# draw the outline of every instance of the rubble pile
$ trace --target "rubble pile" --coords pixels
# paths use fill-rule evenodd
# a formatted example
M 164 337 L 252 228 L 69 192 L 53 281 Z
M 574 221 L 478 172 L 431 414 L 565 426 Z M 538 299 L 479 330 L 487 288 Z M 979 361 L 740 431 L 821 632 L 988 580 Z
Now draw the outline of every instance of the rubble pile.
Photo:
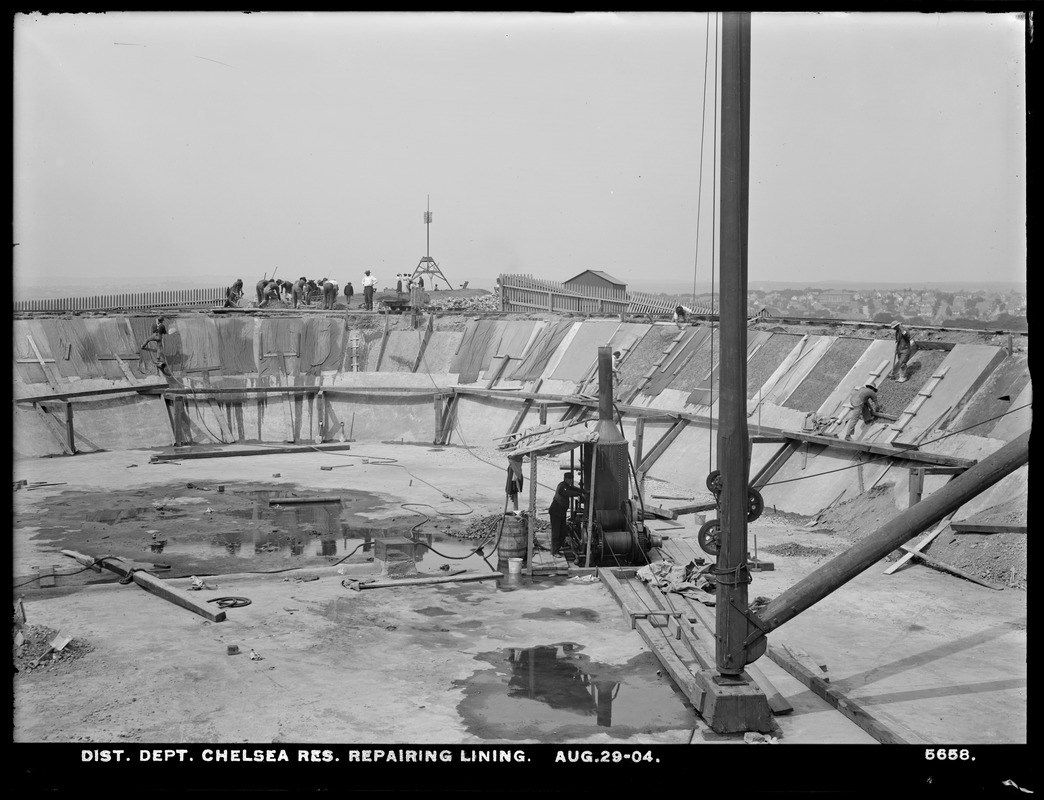
M 51 644 L 59 633 L 49 627 L 23 624 L 16 625 L 13 653 L 15 670 L 19 673 L 42 672 L 58 669 L 69 664 L 94 650 L 94 646 L 79 638 L 73 638 L 59 651 L 52 651 Z
M 430 293 L 426 295 L 427 303 L 426 308 L 441 311 L 489 312 L 496 312 L 501 310 L 501 302 L 498 294 L 489 293 L 473 296 L 459 296 L 441 293 Z
M 495 536 L 500 530 L 502 515 L 496 514 L 482 518 L 473 523 L 464 530 L 451 534 L 457 538 L 472 540 L 483 540 Z M 550 531 L 551 526 L 549 521 L 536 519 L 536 533 Z M 528 520 L 528 515 L 521 511 L 520 516 Z

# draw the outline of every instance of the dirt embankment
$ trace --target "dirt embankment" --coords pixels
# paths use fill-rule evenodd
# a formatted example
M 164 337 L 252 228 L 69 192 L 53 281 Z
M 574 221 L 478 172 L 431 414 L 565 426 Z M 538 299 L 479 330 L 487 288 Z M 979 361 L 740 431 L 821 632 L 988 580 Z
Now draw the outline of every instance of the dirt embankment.
M 923 551 L 934 559 L 997 585 L 1026 590 L 1028 565 L 1027 550 L 1027 535 L 1023 533 L 970 533 L 957 531 L 948 525 Z M 819 528 L 832 530 L 853 541 L 858 541 L 876 530 L 899 513 L 892 499 L 892 484 L 881 484 L 859 496 L 820 513 L 816 524 Z M 996 519 L 1011 524 L 1024 524 L 1026 520 L 1025 509 L 996 513 Z M 889 555 L 889 560 L 895 560 L 903 554 L 898 550 Z M 913 544 L 920 538 L 920 534 L 908 544 Z

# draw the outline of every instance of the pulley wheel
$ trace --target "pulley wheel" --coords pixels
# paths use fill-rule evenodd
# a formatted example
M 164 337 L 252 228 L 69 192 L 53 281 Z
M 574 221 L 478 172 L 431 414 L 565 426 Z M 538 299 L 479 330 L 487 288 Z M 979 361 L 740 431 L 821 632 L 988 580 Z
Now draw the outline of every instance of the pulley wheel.
M 752 487 L 748 487 L 748 498 L 747 521 L 750 522 L 759 518 L 764 510 L 764 501 L 759 491 Z
M 706 485 L 709 491 L 716 495 L 719 495 L 723 489 L 720 470 L 714 470 L 707 476 Z
M 720 533 L 720 527 L 719 520 L 715 519 L 707 522 L 701 527 L 698 533 L 698 544 L 706 553 L 716 556 L 719 551 L 720 541 L 719 537 Z

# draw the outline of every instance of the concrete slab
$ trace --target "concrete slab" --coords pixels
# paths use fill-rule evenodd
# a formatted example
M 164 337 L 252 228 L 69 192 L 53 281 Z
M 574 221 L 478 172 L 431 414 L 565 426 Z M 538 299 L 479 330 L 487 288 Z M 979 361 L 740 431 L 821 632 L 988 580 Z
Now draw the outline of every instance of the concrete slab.
M 893 432 L 887 441 L 916 442 L 945 420 L 959 412 L 964 403 L 982 384 L 993 369 L 1004 360 L 1005 354 L 1001 348 L 985 345 L 974 345 L 958 344 L 947 355 L 934 374 L 946 374 L 936 385 L 931 394 L 920 402 L 921 394 L 903 410 L 916 409 L 916 414 L 905 424 L 900 432 Z
M 862 462 L 862 484 L 866 490 L 875 485 L 887 470 L 887 462 L 883 460 L 870 461 L 863 455 L 805 443 L 793 454 L 771 480 L 761 490 L 766 506 L 791 513 L 812 515 L 840 501 L 852 499 L 860 493 L 859 469 L 855 465 Z
M 1011 441 L 1026 431 L 1031 429 L 1032 421 L 1032 383 L 1026 385 L 1009 406 L 1013 412 L 998 420 L 988 432 L 991 437 L 1007 441 Z
M 615 321 L 586 321 L 577 327 L 571 339 L 563 343 L 560 360 L 554 369 L 545 372 L 548 380 L 568 380 L 578 382 L 586 378 L 596 366 L 598 347 L 611 345 L 612 339 L 620 327 L 620 323 Z
M 782 406 L 797 389 L 831 348 L 838 339 L 833 336 L 812 336 L 794 353 L 794 357 L 785 370 L 773 375 L 761 391 L 761 402 Z

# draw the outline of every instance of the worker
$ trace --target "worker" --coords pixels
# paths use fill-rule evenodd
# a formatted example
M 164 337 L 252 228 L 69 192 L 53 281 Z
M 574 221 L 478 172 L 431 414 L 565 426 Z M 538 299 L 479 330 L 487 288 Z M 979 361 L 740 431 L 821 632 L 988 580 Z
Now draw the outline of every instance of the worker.
M 423 276 L 422 275 L 417 277 L 417 282 L 419 289 L 423 290 L 425 285 L 424 282 Z
M 675 308 L 674 320 L 680 329 L 685 323 L 688 316 L 683 306 L 679 305 Z
M 159 372 L 165 375 L 170 375 L 163 348 L 163 337 L 168 333 L 164 317 L 160 316 L 153 325 L 151 329 L 150 336 L 141 344 L 140 349 L 152 352 L 153 354 L 152 359 Z
M 896 346 L 895 353 L 895 364 L 890 376 L 900 383 L 907 380 L 906 371 L 908 362 L 914 351 L 915 347 L 910 334 L 899 321 L 894 321 L 890 327 L 894 329 Z
M 522 466 L 522 462 L 520 457 L 509 457 L 508 461 L 506 485 L 505 491 L 513 506 L 513 511 L 517 513 L 519 509 L 518 500 L 518 495 L 523 490 L 524 480 Z
M 397 280 L 396 285 L 396 293 L 401 296 L 403 287 L 402 274 L 397 274 L 396 276 Z
M 582 491 L 573 485 L 573 472 L 567 472 L 557 487 L 555 494 L 549 508 L 552 529 L 551 538 L 551 551 L 553 556 L 558 556 L 565 543 L 565 531 L 567 515 L 569 508 L 569 497 L 582 497 Z
M 879 408 L 876 385 L 869 383 L 852 393 L 848 401 L 851 408 L 848 414 L 844 438 L 845 442 L 850 440 L 860 417 L 866 425 L 872 423 Z
M 364 309 L 368 311 L 373 311 L 373 301 L 376 279 L 367 268 L 364 272 L 362 283 L 364 294 Z
M 226 290 L 226 299 L 224 307 L 228 308 L 237 306 L 239 301 L 243 294 L 243 283 L 242 279 L 237 279 L 237 281 Z
M 336 281 L 332 279 L 326 279 L 322 285 L 323 297 L 323 308 L 331 310 L 335 309 L 336 299 L 339 292 L 339 287 Z
M 277 281 L 273 279 L 267 282 L 263 288 L 262 293 L 262 300 L 258 307 L 261 308 L 267 307 L 273 300 L 278 301 L 279 299 L 279 287 Z
M 256 283 L 257 306 L 260 307 L 263 300 L 264 291 L 268 281 L 266 276 Z
M 352 283 L 348 281 L 344 291 L 346 298 L 347 307 L 351 308 L 350 307 L 351 303 L 354 293 L 354 289 Z
M 305 299 L 306 284 L 307 280 L 305 276 L 301 276 L 292 286 L 291 294 L 293 306 L 296 309 Z

